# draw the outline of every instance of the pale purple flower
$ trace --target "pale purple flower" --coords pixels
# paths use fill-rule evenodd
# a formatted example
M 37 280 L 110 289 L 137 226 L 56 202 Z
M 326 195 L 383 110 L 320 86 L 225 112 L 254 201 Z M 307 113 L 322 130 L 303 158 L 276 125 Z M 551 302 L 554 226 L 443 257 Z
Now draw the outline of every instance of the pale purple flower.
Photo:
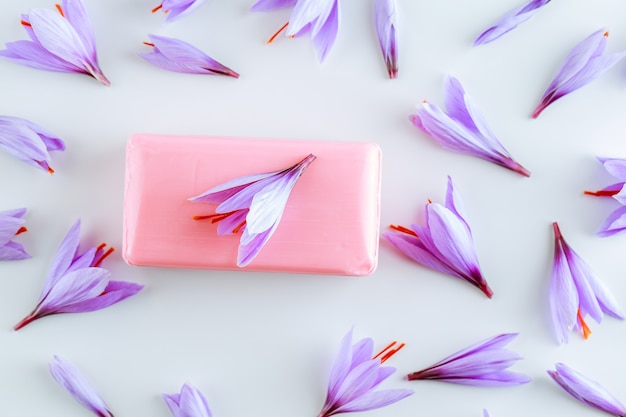
M 397 21 L 397 7 L 396 0 L 376 0 L 375 7 L 375 13 L 376 27 L 380 46 L 386 65 L 389 76 L 392 80 L 397 77 L 398 67 L 398 44 Z
M 61 151 L 65 150 L 65 145 L 63 141 L 42 127 L 27 120 L 15 117 L 0 116 L 0 147 L 11 155 L 28 164 L 44 170 L 52 174 L 54 171 L 50 166 L 51 158 L 49 152 L 54 151 Z
M 464 90 L 459 81 L 451 76 L 446 78 L 444 85 L 445 104 L 447 111 L 425 101 L 417 109 L 417 114 L 409 116 L 414 125 L 435 139 L 443 148 L 453 151 L 464 153 L 484 159 L 526 176 L 530 176 L 530 172 L 516 162 L 491 131 L 485 120 Z
M 395 372 L 395 368 L 380 365 L 405 345 L 403 344 L 395 347 L 396 342 L 389 345 L 378 354 L 374 356 L 372 339 L 366 338 L 352 344 L 352 329 L 344 337 L 341 343 L 339 352 L 331 367 L 326 399 L 323 407 L 317 417 L 327 417 L 342 413 L 367 411 L 383 407 L 394 403 L 411 395 L 413 391 L 405 389 L 392 389 L 376 390 L 380 384 Z
M 477 257 L 471 229 L 467 221 L 463 203 L 449 176 L 448 181 L 445 205 L 429 202 L 425 208 L 425 226 L 414 224 L 409 228 L 398 226 L 390 226 L 401 233 L 384 233 L 383 236 L 404 254 L 419 263 L 429 268 L 466 281 L 481 290 L 487 297 L 491 298 L 493 293 L 482 275 Z
M 518 334 L 513 333 L 509 334 L 502 334 L 470 346 L 454 354 L 427 368 L 407 375 L 409 380 L 439 380 L 445 382 L 465 385 L 494 387 L 524 384 L 532 381 L 528 376 L 510 371 L 506 369 L 522 358 L 519 354 L 504 348 Z
M 620 320 L 625 318 L 616 301 L 609 291 L 597 278 L 583 259 L 567 244 L 560 231 L 558 224 L 554 221 L 553 226 L 555 243 L 554 260 L 549 292 L 549 301 L 552 320 L 557 341 L 561 344 L 568 342 L 568 332 L 572 330 L 579 330 L 586 340 L 591 332 L 585 321 L 588 314 L 598 323 L 602 322 L 605 313 Z
M 62 313 L 73 313 L 93 311 L 102 309 L 125 299 L 139 292 L 144 286 L 127 282 L 109 280 L 110 272 L 100 266 L 103 260 L 113 252 L 113 247 L 105 251 L 106 243 L 95 248 L 91 248 L 81 254 L 79 251 L 80 221 L 76 221 L 62 242 L 54 258 L 37 304 L 33 311 L 13 328 L 18 330 L 35 320 L 45 316 Z
M 490 417 L 490 416 L 487 410 L 485 408 L 483 411 L 483 417 Z
M 556 371 L 548 370 L 547 372 L 559 386 L 560 386 L 570 395 L 577 400 L 591 407 L 609 414 L 615 416 L 621 417 L 626 416 L 626 407 L 613 395 L 597 382 L 581 374 L 569 367 L 561 363 L 556 363 Z
M 38 8 L 33 9 L 27 14 L 22 15 L 22 24 L 31 39 L 30 41 L 24 40 L 13 42 L 6 44 L 7 49 L 0 51 L 0 55 L 16 63 L 39 69 L 51 71 L 81 73 L 92 76 L 106 86 L 111 85 L 99 66 L 96 50 L 95 40 L 91 24 L 82 0 L 62 0 L 62 5 L 57 5 L 57 11 Z
M 550 84 L 542 97 L 540 102 L 532 114 L 532 118 L 537 118 L 544 109 L 552 103 L 562 97 L 572 92 L 594 80 L 626 56 L 626 51 L 610 54 L 604 54 L 608 36 L 608 32 L 602 30 L 598 30 L 590 35 L 577 45 L 573 49 L 567 57 L 563 65 L 556 76 Z
M 152 43 L 144 43 L 154 49 L 151 53 L 141 53 L 138 55 L 158 67 L 171 71 L 184 73 L 197 74 L 224 75 L 238 78 L 239 74 L 216 61 L 197 48 L 186 42 L 176 39 L 153 35 L 149 35 Z
M 291 192 L 297 181 L 307 167 L 317 158 L 311 154 L 291 167 L 277 171 L 240 177 L 216 186 L 201 194 L 189 199 L 191 201 L 218 204 L 214 214 L 206 216 L 196 216 L 195 219 L 203 219 L 210 218 L 214 222 L 220 222 L 218 228 L 218 235 L 233 234 L 243 231 L 240 240 L 237 265 L 244 268 L 255 258 L 276 230 L 282 217 L 286 204 Z
M 607 172 L 616 178 L 619 182 L 610 185 L 598 191 L 585 191 L 585 195 L 590 195 L 604 197 L 612 197 L 619 202 L 623 206 L 613 211 L 609 216 L 597 232 L 598 236 L 606 237 L 626 230 L 626 191 L 624 187 L 626 179 L 626 160 L 617 158 L 598 158 L 603 165 Z
M 26 212 L 26 208 L 21 208 L 19 209 L 10 210 L 0 212 L 0 260 L 20 260 L 27 259 L 31 257 L 25 250 L 22 245 L 11 240 L 17 235 L 28 230 L 24 227 L 25 222 L 23 218 Z
M 205 397 L 198 389 L 189 384 L 184 384 L 179 393 L 170 395 L 166 394 L 161 395 L 171 411 L 173 417 L 211 417 L 212 415 Z
M 54 379 L 65 389 L 70 393 L 75 400 L 99 417 L 113 417 L 113 415 L 104 401 L 94 388 L 80 371 L 72 364 L 66 360 L 55 355 L 52 362 L 49 365 L 49 369 Z
M 488 43 L 494 41 L 508 32 L 514 29 L 519 25 L 532 17 L 539 8 L 550 2 L 550 0 L 532 0 L 527 3 L 510 11 L 503 16 L 493 25 L 478 36 L 474 43 L 474 46 Z
M 171 22 L 177 19 L 190 13 L 195 10 L 207 1 L 205 0 L 163 0 L 158 6 L 151 10 L 153 14 L 160 10 L 167 14 L 166 22 Z

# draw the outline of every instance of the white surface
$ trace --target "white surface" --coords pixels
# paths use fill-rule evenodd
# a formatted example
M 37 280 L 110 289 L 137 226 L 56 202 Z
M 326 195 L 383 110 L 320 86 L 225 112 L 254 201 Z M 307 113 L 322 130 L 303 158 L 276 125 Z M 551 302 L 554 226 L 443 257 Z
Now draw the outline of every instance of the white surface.
M 626 282 L 623 265 L 626 235 L 598 239 L 593 232 L 618 203 L 581 195 L 584 189 L 598 189 L 611 181 L 594 156 L 626 157 L 624 105 L 626 98 L 624 61 L 598 80 L 552 105 L 536 121 L 528 117 L 572 46 L 600 27 L 612 29 L 608 51 L 626 49 L 625 4 L 620 0 L 552 2 L 529 21 L 494 43 L 472 49 L 473 38 L 521 0 L 445 0 L 425 2 L 398 0 L 401 36 L 399 80 L 387 80 L 374 29 L 372 1 L 342 1 L 342 19 L 337 41 L 324 64 L 318 64 L 309 39 L 280 39 L 269 47 L 263 42 L 288 19 L 288 11 L 253 14 L 247 11 L 253 0 L 212 1 L 187 17 L 165 26 L 163 14 L 149 14 L 158 1 L 86 0 L 93 21 L 101 65 L 113 86 L 107 89 L 86 76 L 38 71 L 0 60 L 0 114 L 29 118 L 66 139 L 68 151 L 53 156 L 53 177 L 0 153 L 0 209 L 27 207 L 28 233 L 19 237 L 34 259 L 0 264 L 0 415 L 90 416 L 49 377 L 47 364 L 55 353 L 75 363 L 96 386 L 117 416 L 169 416 L 159 392 L 175 393 L 187 381 L 204 391 L 216 416 L 316 416 L 324 400 L 329 367 L 344 334 L 354 325 L 356 337 L 372 336 L 379 347 L 396 338 L 408 346 L 389 362 L 399 370 L 384 386 L 414 388 L 415 395 L 369 416 L 480 416 L 484 407 L 494 416 L 566 415 L 570 417 L 601 414 L 574 401 L 551 382 L 545 371 L 559 360 L 595 379 L 626 401 L 624 384 L 626 324 L 608 317 L 601 326 L 591 322 L 593 335 L 587 342 L 574 333 L 568 346 L 556 346 L 550 327 L 546 301 L 553 254 L 551 222 L 557 219 L 567 240 L 592 266 L 622 304 L 626 307 Z M 467 284 L 412 263 L 382 241 L 378 271 L 367 279 L 141 268 L 127 266 L 120 258 L 125 141 L 132 132 L 373 141 L 383 148 L 382 225 L 422 221 L 425 200 L 443 201 L 447 174 L 452 176 L 466 203 L 483 271 L 495 294 L 491 301 Z M 102 311 L 44 318 L 15 333 L 11 327 L 32 309 L 59 241 L 79 216 L 83 221 L 83 242 L 94 245 L 104 240 L 119 249 L 105 265 L 120 279 L 143 283 L 147 288 L 135 297 Z M 459 77 L 507 149 L 533 173 L 529 179 L 475 158 L 445 151 L 406 121 L 416 102 L 426 99 L 442 105 L 442 81 L 447 72 Z M 513 369 L 535 378 L 529 385 L 499 389 L 467 387 L 434 382 L 407 382 L 403 377 L 467 345 L 502 332 L 521 332 L 511 347 L 525 356 Z M 149 32 L 188 41 L 241 74 L 240 80 L 170 73 L 152 66 L 136 56 Z M 26 38 L 18 18 L 31 7 L 54 7 L 51 0 L 4 1 L 0 21 L 0 43 Z

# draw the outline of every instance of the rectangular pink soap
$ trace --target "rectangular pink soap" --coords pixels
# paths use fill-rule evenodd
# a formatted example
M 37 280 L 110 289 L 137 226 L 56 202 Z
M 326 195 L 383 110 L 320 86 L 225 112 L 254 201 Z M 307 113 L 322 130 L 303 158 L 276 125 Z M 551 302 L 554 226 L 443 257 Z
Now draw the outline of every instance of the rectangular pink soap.
M 379 239 L 381 152 L 377 145 L 370 143 L 188 136 L 137 134 L 131 137 L 127 145 L 124 211 L 123 257 L 130 265 L 182 268 L 284 272 L 362 276 L 372 273 L 377 265 Z M 292 166 L 310 154 L 317 157 L 304 171 L 292 190 L 280 222 L 274 233 L 253 261 L 243 268 L 237 267 L 237 255 L 241 232 L 221 236 L 217 234 L 218 225 L 208 220 L 194 220 L 194 216 L 215 214 L 216 204 L 187 200 L 218 185 L 242 176 L 278 171 Z

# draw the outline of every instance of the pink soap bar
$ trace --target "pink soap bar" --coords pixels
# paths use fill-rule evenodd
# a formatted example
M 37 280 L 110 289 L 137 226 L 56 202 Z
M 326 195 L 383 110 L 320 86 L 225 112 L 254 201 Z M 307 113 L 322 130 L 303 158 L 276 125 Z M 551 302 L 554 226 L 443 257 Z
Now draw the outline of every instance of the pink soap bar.
M 286 272 L 361 276 L 371 274 L 377 266 L 380 210 L 380 169 L 381 151 L 377 145 L 368 143 L 187 136 L 173 136 L 138 134 L 132 136 L 127 145 L 124 211 L 124 259 L 132 265 L 183 268 Z M 236 265 L 240 233 L 218 236 L 217 225 L 208 220 L 194 220 L 193 216 L 213 214 L 218 205 L 187 200 L 225 182 L 246 175 L 265 173 L 288 168 L 311 153 L 318 157 L 306 169 L 291 192 L 282 219 L 273 235 L 248 266 L 241 268 Z

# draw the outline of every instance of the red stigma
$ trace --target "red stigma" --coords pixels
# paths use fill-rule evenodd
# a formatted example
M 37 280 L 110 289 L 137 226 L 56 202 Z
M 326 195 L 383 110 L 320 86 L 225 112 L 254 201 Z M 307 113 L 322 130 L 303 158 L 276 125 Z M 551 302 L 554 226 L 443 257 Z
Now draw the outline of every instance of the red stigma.
M 236 212 L 240 210 L 235 210 L 225 213 L 216 213 L 208 215 L 194 216 L 193 217 L 194 220 L 200 220 L 211 219 L 211 223 L 216 223 L 221 221 L 236 213 Z M 232 229 L 231 233 L 235 234 L 240 231 L 242 227 L 246 225 L 246 219 L 240 223 Z
M 56 172 L 50 167 L 47 168 L 48 173 L 52 175 L 53 174 Z
M 579 322 L 584 339 L 587 340 L 592 332 L 584 320 L 584 319 L 580 311 L 580 309 L 578 309 L 577 313 L 577 317 L 579 321 Z
M 397 347 L 393 347 L 398 343 L 397 341 L 393 341 L 373 357 L 372 359 L 375 359 L 380 358 L 381 365 L 383 363 L 396 353 L 405 346 L 405 343 L 400 343 Z
M 604 37 L 608 37 L 609 36 L 609 32 L 607 30 L 603 35 Z
M 63 10 L 60 4 L 55 4 L 55 6 L 62 17 L 65 17 Z
M 22 19 L 20 22 L 23 26 L 31 27 L 33 26 L 29 23 L 31 22 L 28 22 Z
M 289 24 L 289 22 L 287 22 L 276 32 L 267 40 L 267 44 L 271 44 L 276 38 L 279 34 L 285 30 Z
M 399 225 L 390 225 L 389 228 L 390 228 L 399 232 L 400 232 L 417 237 L 420 237 L 414 231 L 403 226 Z
M 107 251 L 103 253 L 100 257 L 92 262 L 92 267 L 99 267 L 104 260 L 105 259 L 112 253 L 114 252 L 114 248 L 110 247 Z M 100 244 L 96 249 L 96 253 L 100 252 L 108 245 L 105 243 Z
M 19 235 L 20 234 L 28 231 L 29 230 L 25 227 L 24 226 L 20 227 L 16 232 L 15 235 Z
M 163 7 L 161 3 L 160 5 L 159 5 L 156 7 L 152 9 L 152 13 L 155 13 Z
M 613 196 L 619 193 L 619 190 L 599 190 L 594 192 L 592 191 L 585 190 L 583 195 L 589 195 L 603 197 L 608 197 Z
M 148 42 L 144 42 L 142 43 L 148 46 L 154 47 L 156 46 L 152 43 Z

